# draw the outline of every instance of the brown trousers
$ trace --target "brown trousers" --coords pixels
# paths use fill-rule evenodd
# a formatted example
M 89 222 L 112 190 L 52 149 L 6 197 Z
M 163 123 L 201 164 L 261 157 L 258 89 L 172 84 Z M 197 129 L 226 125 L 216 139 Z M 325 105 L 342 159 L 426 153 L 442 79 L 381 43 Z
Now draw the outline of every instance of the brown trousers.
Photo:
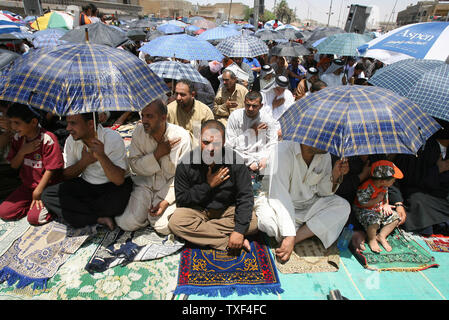
M 204 211 L 188 208 L 177 208 L 169 220 L 169 227 L 173 234 L 194 244 L 202 246 L 208 246 L 218 250 L 226 250 L 230 235 L 234 230 L 235 225 L 234 220 L 235 206 L 230 206 L 223 213 L 217 212 Z M 257 233 L 257 218 L 253 210 L 250 225 L 245 235 Z

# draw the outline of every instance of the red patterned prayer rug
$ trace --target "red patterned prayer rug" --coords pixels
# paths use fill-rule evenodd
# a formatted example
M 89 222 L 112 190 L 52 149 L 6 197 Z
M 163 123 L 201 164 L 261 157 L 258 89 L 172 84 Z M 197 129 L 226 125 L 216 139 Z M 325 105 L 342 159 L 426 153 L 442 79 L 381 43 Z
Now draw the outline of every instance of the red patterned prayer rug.
M 282 292 L 278 275 L 273 259 L 267 247 L 259 237 L 251 241 L 251 250 L 249 253 L 242 249 L 240 256 L 231 256 L 225 251 L 201 248 L 190 245 L 186 245 L 181 254 L 181 258 L 178 277 L 178 283 L 174 294 L 199 295 L 206 295 L 210 297 L 214 297 L 220 295 L 223 297 L 229 296 L 235 292 L 239 295 L 269 293 L 277 294 Z

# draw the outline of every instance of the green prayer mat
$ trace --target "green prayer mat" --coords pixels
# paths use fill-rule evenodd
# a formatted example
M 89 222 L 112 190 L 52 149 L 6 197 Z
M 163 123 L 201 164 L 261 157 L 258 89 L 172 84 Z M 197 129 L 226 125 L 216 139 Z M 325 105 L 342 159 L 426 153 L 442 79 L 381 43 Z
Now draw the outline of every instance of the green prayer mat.
M 369 245 L 365 244 L 366 249 L 363 252 L 357 249 L 351 248 L 351 250 L 357 259 L 366 269 L 378 271 L 420 271 L 432 267 L 438 267 L 433 256 L 420 245 L 409 235 L 403 231 L 397 228 L 388 236 L 387 240 L 392 248 L 392 251 L 388 252 L 379 244 L 382 250 L 380 253 L 375 253 L 370 250 Z

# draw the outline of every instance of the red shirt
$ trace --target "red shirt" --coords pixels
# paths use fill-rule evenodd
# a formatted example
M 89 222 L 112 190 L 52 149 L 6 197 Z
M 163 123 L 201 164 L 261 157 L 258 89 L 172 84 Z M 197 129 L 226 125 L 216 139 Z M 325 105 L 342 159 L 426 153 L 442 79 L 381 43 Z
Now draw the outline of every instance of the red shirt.
M 63 169 L 64 165 L 64 162 L 60 146 L 56 137 L 53 133 L 41 128 L 40 135 L 35 139 L 40 139 L 41 143 L 39 149 L 31 153 L 25 155 L 23 162 L 20 168 L 20 177 L 24 185 L 32 189 L 36 188 L 43 176 L 46 170 L 52 170 Z M 25 141 L 26 137 L 19 137 L 17 133 L 12 139 L 11 146 L 7 159 L 10 162 L 16 155 Z M 59 178 L 55 178 L 50 181 L 51 184 L 59 182 Z
M 380 211 L 381 206 L 386 202 L 388 189 L 384 187 L 379 188 L 375 186 L 372 179 L 367 179 L 363 184 L 358 187 L 357 194 L 355 198 L 354 204 L 359 207 L 368 209 L 376 211 Z M 383 200 L 379 202 L 368 208 L 366 207 L 362 207 L 361 204 L 365 204 L 369 201 L 376 198 L 382 192 L 386 194 Z

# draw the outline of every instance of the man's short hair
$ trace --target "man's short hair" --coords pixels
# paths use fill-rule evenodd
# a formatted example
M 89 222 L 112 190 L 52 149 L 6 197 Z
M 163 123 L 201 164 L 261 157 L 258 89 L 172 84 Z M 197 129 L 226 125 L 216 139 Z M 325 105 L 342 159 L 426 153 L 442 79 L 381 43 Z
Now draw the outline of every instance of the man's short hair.
M 317 80 L 317 81 L 313 83 L 310 90 L 311 92 L 315 92 L 320 90 L 326 87 L 327 87 L 327 85 L 324 81 L 320 80 Z
M 220 121 L 213 119 L 212 119 L 205 121 L 201 126 L 201 133 L 206 129 L 212 128 L 218 130 L 222 133 L 223 138 L 224 140 L 225 134 L 225 127 Z
M 226 69 L 222 72 L 222 74 L 226 73 L 230 73 L 229 74 L 232 79 L 236 79 L 236 75 L 235 74 L 232 70 Z
M 194 85 L 192 81 L 188 79 L 181 79 L 176 82 L 176 85 L 180 83 L 182 83 L 188 86 L 189 90 L 189 93 L 192 94 L 195 90 L 195 89 Z
M 163 101 L 162 99 L 157 99 L 153 101 L 148 105 L 152 105 L 153 104 L 157 106 L 157 110 L 160 116 L 168 115 L 167 114 L 168 112 L 167 107 Z
M 262 103 L 262 94 L 258 91 L 249 91 L 245 96 L 245 100 L 249 100 L 253 101 L 254 100 L 259 99 L 260 103 Z
M 13 103 L 8 109 L 6 113 L 6 116 L 10 118 L 17 118 L 27 123 L 30 123 L 33 118 L 35 118 L 39 121 L 41 117 L 38 111 L 27 105 L 19 103 Z
M 90 112 L 86 113 L 81 113 L 81 115 L 85 122 L 90 121 L 88 120 L 93 120 L 94 118 L 94 114 L 95 116 L 95 121 L 97 125 L 99 124 L 98 115 L 98 113 L 97 112 Z

